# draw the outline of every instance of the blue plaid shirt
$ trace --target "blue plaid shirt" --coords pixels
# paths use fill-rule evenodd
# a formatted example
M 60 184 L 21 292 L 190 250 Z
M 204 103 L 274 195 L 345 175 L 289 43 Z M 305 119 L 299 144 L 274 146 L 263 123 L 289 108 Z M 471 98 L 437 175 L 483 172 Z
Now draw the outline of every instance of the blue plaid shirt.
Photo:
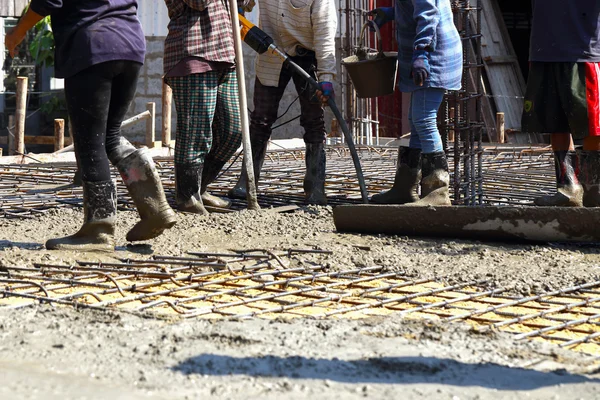
M 461 39 L 454 24 L 450 0 L 395 0 L 395 11 L 396 37 L 398 44 L 399 76 L 399 89 L 403 92 L 410 92 L 426 87 L 439 88 L 449 90 L 459 90 L 461 86 L 463 67 L 462 46 Z M 411 77 L 413 50 L 429 50 L 430 75 L 422 87 L 415 85 Z

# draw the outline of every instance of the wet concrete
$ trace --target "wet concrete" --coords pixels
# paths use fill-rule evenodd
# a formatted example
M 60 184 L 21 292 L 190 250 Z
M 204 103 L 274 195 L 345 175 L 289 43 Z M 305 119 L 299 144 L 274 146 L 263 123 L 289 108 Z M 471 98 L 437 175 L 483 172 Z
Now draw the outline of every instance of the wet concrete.
M 399 394 L 408 399 L 600 399 L 599 369 L 592 358 L 540 342 L 516 342 L 510 334 L 477 334 L 464 324 L 450 325 L 392 317 L 362 320 L 300 320 L 289 322 L 283 320 L 207 321 L 203 320 L 163 321 L 120 313 L 42 306 L 21 310 L 0 310 L 0 398 L 63 399 L 129 398 L 192 399 L 200 398 L 263 399 L 320 399 L 397 398 Z M 320 264 L 334 271 L 381 264 L 408 277 L 443 277 L 448 283 L 487 279 L 490 287 L 512 287 L 511 293 L 527 295 L 600 279 L 600 247 L 594 245 L 514 244 L 385 235 L 341 234 L 335 230 L 331 207 L 307 207 L 292 213 L 279 214 L 266 210 L 204 216 L 178 213 L 178 224 L 161 236 L 139 245 L 127 245 L 125 234 L 139 219 L 137 213 L 119 211 L 116 233 L 117 245 L 115 254 L 84 253 L 45 250 L 42 245 L 46 239 L 76 232 L 84 216 L 79 209 L 54 210 L 38 218 L 23 220 L 0 219 L 0 269 L 4 266 L 31 266 L 34 262 L 68 264 L 77 260 L 113 262 L 121 258 L 141 258 L 156 254 L 183 256 L 188 251 L 229 251 L 233 249 L 266 248 L 270 249 L 315 248 L 331 250 L 333 254 L 303 254 L 293 261 L 301 265 Z
M 334 219 L 337 230 L 343 232 L 453 238 L 499 241 L 536 242 L 600 242 L 600 208 L 541 207 L 470 207 L 460 206 L 438 207 L 421 207 L 406 205 L 348 205 L 334 208 Z

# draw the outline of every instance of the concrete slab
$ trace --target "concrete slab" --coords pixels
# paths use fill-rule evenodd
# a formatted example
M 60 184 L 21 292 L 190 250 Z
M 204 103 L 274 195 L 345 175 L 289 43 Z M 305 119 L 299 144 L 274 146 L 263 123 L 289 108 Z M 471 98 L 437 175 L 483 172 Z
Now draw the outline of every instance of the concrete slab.
M 600 242 L 600 208 L 511 207 L 473 207 L 459 206 L 437 207 L 419 207 L 407 205 L 349 205 L 336 207 L 333 212 L 335 225 L 339 232 L 456 238 L 499 241 L 568 242 Z

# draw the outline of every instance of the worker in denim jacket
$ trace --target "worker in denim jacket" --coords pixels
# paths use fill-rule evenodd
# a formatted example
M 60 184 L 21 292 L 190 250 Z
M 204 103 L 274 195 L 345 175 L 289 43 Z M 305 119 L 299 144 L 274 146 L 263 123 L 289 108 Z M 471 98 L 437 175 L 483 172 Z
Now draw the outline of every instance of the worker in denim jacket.
M 392 204 L 435 205 L 450 205 L 448 164 L 437 125 L 437 113 L 446 90 L 460 90 L 463 70 L 462 47 L 461 40 L 453 21 L 450 0 L 395 0 L 395 7 L 387 7 L 374 9 L 368 14 L 374 17 L 374 23 L 379 27 L 394 19 L 398 46 L 399 76 L 399 89 L 403 92 L 411 92 L 411 99 L 409 117 L 411 132 L 409 147 L 400 146 L 398 164 L 394 185 L 389 191 L 373 196 L 372 201 L 376 203 Z M 421 182 L 421 199 L 417 193 L 417 189 Z

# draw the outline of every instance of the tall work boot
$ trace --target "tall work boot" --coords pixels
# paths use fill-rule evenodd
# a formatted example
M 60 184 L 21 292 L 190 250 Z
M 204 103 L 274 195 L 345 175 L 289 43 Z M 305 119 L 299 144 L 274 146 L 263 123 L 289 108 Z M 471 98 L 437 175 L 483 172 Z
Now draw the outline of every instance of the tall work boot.
M 253 162 L 254 176 L 256 185 L 258 185 L 260 174 L 264 161 L 268 145 L 268 141 L 261 141 L 251 138 L 252 158 Z M 233 188 L 227 193 L 229 198 L 246 199 L 247 195 L 246 187 L 247 185 L 245 163 L 242 167 L 242 172 L 234 188 Z
M 48 240 L 45 245 L 47 249 L 52 250 L 102 251 L 114 251 L 115 242 L 114 238 L 116 214 L 116 187 L 114 181 L 91 182 L 83 181 L 84 224 L 76 234 L 66 237 Z
M 203 215 L 208 215 L 208 211 L 204 207 L 200 192 L 201 188 L 201 182 L 203 170 L 203 164 L 198 165 L 182 164 L 175 163 L 176 201 L 178 210 Z
M 326 151 L 324 143 L 306 143 L 305 159 L 306 165 L 306 172 L 304 180 L 304 185 L 305 201 L 307 204 L 320 205 L 327 205 L 327 200 L 325 192 Z
M 400 146 L 398 152 L 398 163 L 394 183 L 391 189 L 385 192 L 374 195 L 371 200 L 373 203 L 382 204 L 403 204 L 415 202 L 419 200 L 418 191 L 418 186 L 421 179 L 421 149 L 412 149 L 408 147 Z
M 126 235 L 127 241 L 138 241 L 147 240 L 157 237 L 166 229 L 173 227 L 176 222 L 176 215 L 167 202 L 161 180 L 152 158 L 147 149 L 139 149 L 129 154 L 115 165 L 119 172 L 137 209 L 141 219 Z
M 557 194 L 549 195 L 539 197 L 534 200 L 535 205 L 540 206 L 571 207 L 579 207 L 583 206 L 583 188 L 577 177 L 576 169 L 578 168 L 576 151 L 554 151 L 555 168 L 557 187 Z
M 444 152 L 437 152 L 433 153 L 422 154 L 422 169 L 421 192 L 421 199 L 411 204 L 417 206 L 444 206 L 451 205 L 449 194 L 449 188 L 450 178 L 448 170 L 448 164 L 446 156 Z
M 596 151 L 579 151 L 578 154 L 580 167 L 579 178 L 581 184 L 583 188 L 583 206 L 588 207 L 600 207 L 600 152 Z
M 204 167 L 202 172 L 201 187 L 200 193 L 204 205 L 210 206 L 216 208 L 227 209 L 231 207 L 231 202 L 229 201 L 213 195 L 207 191 L 207 187 L 215 180 L 226 163 L 225 161 L 218 160 L 209 154 L 205 159 Z

